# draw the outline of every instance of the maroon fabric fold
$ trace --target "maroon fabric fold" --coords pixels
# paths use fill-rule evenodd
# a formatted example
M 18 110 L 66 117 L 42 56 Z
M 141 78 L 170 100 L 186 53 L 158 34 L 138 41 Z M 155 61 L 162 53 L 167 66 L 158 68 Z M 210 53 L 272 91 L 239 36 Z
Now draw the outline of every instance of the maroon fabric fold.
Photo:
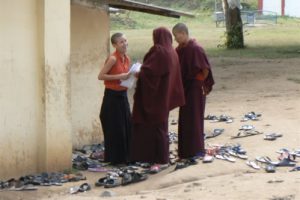
M 168 118 L 169 111 L 176 107 L 183 105 L 185 103 L 178 56 L 172 45 L 172 34 L 165 28 L 161 27 L 153 31 L 153 37 L 154 45 L 150 48 L 149 52 L 145 55 L 137 83 L 136 90 L 134 96 L 133 114 L 132 112 L 133 123 L 137 123 L 152 124 L 165 122 Z
M 182 77 L 184 88 L 186 105 L 180 107 L 179 114 L 178 137 L 178 154 L 180 158 L 189 158 L 201 154 L 205 154 L 204 139 L 204 115 L 205 109 L 206 97 L 203 93 L 203 87 L 206 87 L 211 92 L 214 81 L 211 69 L 210 64 L 204 51 L 202 47 L 197 44 L 195 40 L 190 40 L 187 44 L 176 48 L 179 57 L 181 68 Z M 202 72 L 203 69 L 208 69 L 209 71 L 208 77 L 203 81 L 197 80 L 196 77 L 198 73 Z
M 203 48 L 193 39 L 191 39 L 186 45 L 177 47 L 176 50 L 180 58 L 180 62 L 182 75 L 182 80 L 184 84 L 191 81 L 191 80 L 195 79 L 196 75 L 204 69 L 208 69 L 209 71 L 208 77 L 207 77 L 203 83 L 206 88 L 207 88 L 209 92 L 211 91 L 214 84 L 214 81 L 212 73 L 210 64 L 208 59 Z

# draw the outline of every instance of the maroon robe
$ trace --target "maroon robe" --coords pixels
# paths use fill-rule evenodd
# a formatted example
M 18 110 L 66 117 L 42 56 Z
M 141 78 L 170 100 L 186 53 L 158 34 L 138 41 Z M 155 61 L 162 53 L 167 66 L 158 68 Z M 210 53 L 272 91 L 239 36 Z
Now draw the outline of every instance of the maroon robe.
M 176 48 L 179 58 L 181 67 L 182 79 L 184 87 L 185 97 L 186 104 L 180 108 L 179 113 L 178 136 L 178 154 L 180 158 L 189 158 L 201 154 L 205 154 L 204 135 L 204 117 L 206 96 L 203 93 L 203 87 L 206 87 L 209 92 L 211 91 L 213 86 L 214 82 L 211 69 L 210 64 L 204 51 L 202 47 L 193 40 L 189 40 L 187 44 L 180 46 L 180 45 Z M 196 77 L 197 74 L 202 72 L 203 69 L 208 69 L 209 71 L 208 77 L 203 81 L 197 80 Z
M 154 46 L 150 48 L 149 52 L 145 55 L 137 83 L 137 85 L 134 96 L 134 101 L 132 117 L 133 121 L 133 129 L 130 155 L 132 161 L 135 161 L 164 164 L 169 162 L 168 122 L 169 111 L 176 107 L 180 106 L 184 104 L 184 95 L 180 71 L 180 66 L 177 53 L 172 46 L 172 34 L 164 27 L 153 30 L 153 36 Z

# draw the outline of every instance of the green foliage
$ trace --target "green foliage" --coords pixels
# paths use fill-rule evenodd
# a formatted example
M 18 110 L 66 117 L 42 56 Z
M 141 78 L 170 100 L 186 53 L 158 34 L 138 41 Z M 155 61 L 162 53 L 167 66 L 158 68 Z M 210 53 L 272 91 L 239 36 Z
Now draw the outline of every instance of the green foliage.
M 213 12 L 209 11 L 191 10 L 189 12 L 195 13 L 197 17 L 193 18 L 182 17 L 179 19 L 131 11 L 115 16 L 111 15 L 111 19 L 116 16 L 123 23 L 117 23 L 118 20 L 111 20 L 111 28 L 112 32 L 120 31 L 125 33 L 129 42 L 129 48 L 128 52 L 133 61 L 142 60 L 144 55 L 148 51 L 152 44 L 152 30 L 159 26 L 164 26 L 171 29 L 175 23 L 182 22 L 187 24 L 189 28 L 191 37 L 194 38 L 202 45 L 209 56 L 240 57 L 265 58 L 271 59 L 280 58 L 287 58 L 300 57 L 300 43 L 299 36 L 300 20 L 297 18 L 279 17 L 276 24 L 263 24 L 256 26 L 243 26 L 244 36 L 244 42 L 245 48 L 239 49 L 227 49 L 224 41 L 227 37 L 224 37 L 225 27 L 216 27 L 213 16 Z M 174 42 L 174 46 L 177 46 L 176 42 Z M 217 48 L 222 46 L 226 48 L 219 48 Z M 183 10 L 182 8 L 177 10 Z
M 238 24 L 232 26 L 228 32 L 225 32 L 226 36 L 225 46 L 230 49 L 235 49 L 244 48 L 244 44 L 243 29 L 243 25 L 242 23 L 238 23 Z

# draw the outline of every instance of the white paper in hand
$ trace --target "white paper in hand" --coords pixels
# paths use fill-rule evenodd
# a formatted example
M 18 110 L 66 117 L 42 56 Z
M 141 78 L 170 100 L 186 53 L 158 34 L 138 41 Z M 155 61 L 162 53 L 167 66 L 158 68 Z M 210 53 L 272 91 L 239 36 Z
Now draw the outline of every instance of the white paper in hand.
M 134 74 L 140 71 L 141 65 L 141 63 L 137 63 L 139 62 L 133 64 L 129 71 L 130 72 L 130 76 L 129 78 L 125 80 L 121 80 L 121 84 L 120 85 L 124 87 L 128 87 L 126 88 L 131 89 L 135 84 L 137 79 Z

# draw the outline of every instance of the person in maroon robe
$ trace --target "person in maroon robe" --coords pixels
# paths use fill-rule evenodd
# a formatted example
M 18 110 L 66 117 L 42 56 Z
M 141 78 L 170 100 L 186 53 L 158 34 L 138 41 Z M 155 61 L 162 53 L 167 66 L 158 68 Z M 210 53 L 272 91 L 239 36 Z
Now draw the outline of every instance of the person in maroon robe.
M 170 31 L 163 27 L 153 30 L 153 40 L 154 44 L 144 57 L 141 69 L 137 76 L 138 78 L 137 84 L 134 96 L 134 101 L 132 114 L 133 124 L 133 131 L 131 139 L 131 149 L 130 154 L 132 162 L 145 162 L 153 164 L 153 167 L 158 167 L 159 169 L 160 164 L 167 164 L 169 161 L 169 148 L 168 125 L 168 121 L 169 111 L 185 104 L 184 94 L 180 71 L 180 66 L 177 53 L 172 46 L 172 35 Z
M 176 50 L 179 57 L 181 68 L 182 79 L 184 87 L 186 105 L 180 107 L 179 112 L 178 135 L 178 156 L 182 159 L 194 159 L 195 156 L 199 157 L 199 156 L 203 157 L 205 155 L 204 134 L 204 117 L 206 97 L 210 92 L 214 84 L 214 80 L 213 78 L 210 64 L 204 50 L 194 39 L 190 39 L 188 29 L 186 25 L 182 23 L 178 23 L 173 27 L 172 32 L 178 44 Z

